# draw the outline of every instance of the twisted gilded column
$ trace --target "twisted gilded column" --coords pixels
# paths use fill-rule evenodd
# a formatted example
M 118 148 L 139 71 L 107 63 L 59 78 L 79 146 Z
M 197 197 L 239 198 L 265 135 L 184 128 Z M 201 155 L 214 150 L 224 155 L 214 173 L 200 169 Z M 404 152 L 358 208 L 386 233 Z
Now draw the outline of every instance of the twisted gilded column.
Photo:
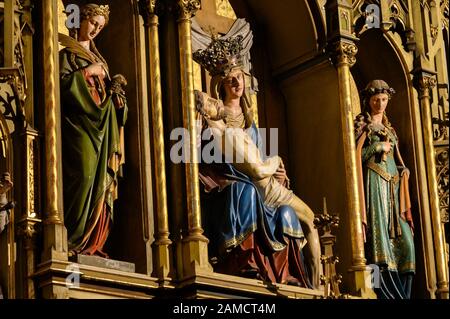
M 430 96 L 430 91 L 436 84 L 436 80 L 433 74 L 425 72 L 418 72 L 416 75 L 416 86 L 419 92 L 420 107 L 421 111 L 423 136 L 424 142 L 428 182 L 428 187 L 431 212 L 431 219 L 433 231 L 433 240 L 435 252 L 437 280 L 437 289 L 436 294 L 438 298 L 445 299 L 449 299 L 449 291 L 448 266 L 446 260 L 446 254 L 444 233 L 441 221 L 436 170 L 435 159 L 435 152 L 433 136 Z
M 42 6 L 43 50 L 42 55 L 43 71 L 42 75 L 45 79 L 43 86 L 45 114 L 45 149 L 46 185 L 45 189 L 46 193 L 45 213 L 43 218 L 44 226 L 44 243 L 42 260 L 67 260 L 67 233 L 62 220 L 61 156 L 60 133 L 59 90 L 58 51 L 57 43 L 56 39 L 57 35 L 56 13 L 57 4 L 56 0 L 42 0 Z M 67 287 L 58 287 L 51 285 L 43 287 L 43 293 L 46 298 L 65 298 L 67 295 Z
M 157 228 L 154 245 L 154 251 L 156 262 L 153 275 L 161 279 L 167 278 L 171 269 L 171 261 L 169 246 L 173 243 L 169 238 L 169 228 L 167 202 L 167 195 L 165 166 L 165 155 L 162 102 L 159 44 L 158 25 L 158 17 L 156 14 L 156 0 L 145 0 L 144 16 L 146 31 L 146 35 L 148 38 L 149 53 L 148 57 L 149 71 L 149 91 L 151 94 L 151 111 L 152 117 L 153 139 L 154 168 L 156 172 L 154 175 L 156 188 L 156 200 Z
M 196 138 L 197 135 L 194 96 L 193 67 L 192 55 L 191 32 L 191 19 L 200 7 L 200 0 L 176 0 L 178 9 L 178 30 L 181 88 L 183 120 L 183 127 L 189 131 L 189 145 L 188 158 L 185 165 L 188 219 L 188 235 L 183 241 L 184 276 L 188 276 L 197 273 L 197 269 L 201 269 L 209 271 L 211 267 L 208 261 L 208 255 L 207 246 L 208 240 L 203 234 L 201 221 L 199 183 L 197 158 L 198 154 Z
M 41 4 L 42 8 L 42 18 L 43 48 L 41 62 L 43 66 L 43 74 L 40 75 L 43 81 L 43 88 L 45 115 L 45 164 L 46 170 L 45 185 L 46 201 L 44 205 L 46 212 L 43 217 L 44 229 L 43 235 L 44 239 L 40 268 L 38 272 L 45 274 L 40 284 L 43 298 L 68 298 L 68 287 L 51 280 L 45 280 L 45 276 L 53 276 L 50 263 L 54 261 L 68 261 L 67 232 L 63 224 L 62 205 L 62 177 L 60 132 L 59 87 L 58 52 L 57 39 L 57 0 L 43 0 Z
M 59 189 L 57 184 L 58 178 L 58 161 L 57 138 L 57 104 L 56 67 L 54 58 L 58 52 L 55 43 L 56 31 L 57 29 L 53 22 L 54 18 L 54 13 L 53 4 L 57 2 L 53 0 L 43 0 L 43 36 L 44 42 L 43 55 L 48 58 L 44 66 L 44 73 L 46 78 L 44 84 L 45 121 L 45 143 L 46 167 L 46 178 L 47 208 L 47 213 L 45 217 L 44 223 L 49 224 L 62 224 L 61 217 L 58 208 L 58 203 Z

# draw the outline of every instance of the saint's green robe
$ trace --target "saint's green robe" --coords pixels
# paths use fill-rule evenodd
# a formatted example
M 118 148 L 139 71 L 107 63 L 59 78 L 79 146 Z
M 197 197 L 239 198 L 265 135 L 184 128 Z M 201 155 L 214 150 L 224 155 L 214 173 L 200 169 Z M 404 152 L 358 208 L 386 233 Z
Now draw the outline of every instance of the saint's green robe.
M 62 133 L 63 186 L 64 192 L 64 222 L 68 231 L 69 249 L 79 251 L 86 247 L 90 238 L 95 232 L 94 228 L 100 219 L 100 214 L 108 214 L 102 218 L 113 218 L 113 202 L 115 198 L 118 168 L 117 162 L 120 162 L 121 150 L 119 127 L 125 125 L 127 106 L 117 112 L 112 99 L 112 95 L 106 91 L 100 105 L 96 104 L 91 95 L 82 70 L 94 62 L 75 45 L 67 47 L 60 52 L 61 121 Z

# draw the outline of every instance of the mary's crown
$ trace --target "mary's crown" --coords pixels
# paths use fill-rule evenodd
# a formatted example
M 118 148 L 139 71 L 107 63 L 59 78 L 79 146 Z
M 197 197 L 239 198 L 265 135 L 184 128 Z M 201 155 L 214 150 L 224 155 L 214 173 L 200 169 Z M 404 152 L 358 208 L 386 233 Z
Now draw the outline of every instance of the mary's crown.
M 193 59 L 207 70 L 210 74 L 212 76 L 220 74 L 225 75 L 229 73 L 232 69 L 242 67 L 243 65 L 241 54 L 243 48 L 242 44 L 243 38 L 240 34 L 237 36 L 224 39 L 218 38 L 213 38 L 211 42 L 206 49 L 196 51 L 193 55 Z

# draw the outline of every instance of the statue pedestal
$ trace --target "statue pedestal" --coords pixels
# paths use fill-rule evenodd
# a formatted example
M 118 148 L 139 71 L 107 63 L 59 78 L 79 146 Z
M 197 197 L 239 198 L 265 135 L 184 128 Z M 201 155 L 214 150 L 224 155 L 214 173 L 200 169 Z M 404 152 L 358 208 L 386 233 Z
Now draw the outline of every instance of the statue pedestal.
M 92 266 L 117 270 L 131 273 L 135 273 L 135 264 L 127 262 L 109 259 L 97 256 L 77 255 L 75 262 L 79 264 Z

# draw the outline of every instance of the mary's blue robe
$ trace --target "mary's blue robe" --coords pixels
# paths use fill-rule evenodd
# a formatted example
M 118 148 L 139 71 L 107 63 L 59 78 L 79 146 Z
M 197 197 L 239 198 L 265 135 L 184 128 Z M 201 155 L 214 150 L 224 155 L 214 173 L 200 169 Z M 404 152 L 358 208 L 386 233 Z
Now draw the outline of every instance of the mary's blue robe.
M 202 163 L 200 167 L 200 175 L 205 178 L 212 179 L 222 186 L 202 193 L 202 215 L 205 234 L 210 240 L 209 247 L 210 256 L 219 262 L 229 252 L 244 242 L 246 238 L 252 234 L 256 234 L 258 243 L 266 254 L 271 254 L 286 249 L 290 240 L 299 240 L 301 248 L 306 241 L 303 231 L 298 218 L 292 207 L 285 205 L 277 207 L 269 207 L 264 204 L 264 200 L 257 188 L 250 178 L 234 168 L 231 163 L 220 163 L 206 164 Z M 247 132 L 261 151 L 261 139 L 254 124 Z M 304 270 L 303 256 L 300 250 L 301 262 Z M 305 285 L 310 286 L 309 282 Z

